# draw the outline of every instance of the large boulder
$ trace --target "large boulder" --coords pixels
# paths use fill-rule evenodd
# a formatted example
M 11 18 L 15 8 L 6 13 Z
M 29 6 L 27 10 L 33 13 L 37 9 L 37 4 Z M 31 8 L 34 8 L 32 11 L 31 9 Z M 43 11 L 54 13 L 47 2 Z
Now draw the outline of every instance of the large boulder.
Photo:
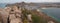
M 3 23 L 7 23 L 9 21 L 7 19 L 9 14 L 8 14 L 6 10 L 0 8 L 0 15 L 2 18 Z

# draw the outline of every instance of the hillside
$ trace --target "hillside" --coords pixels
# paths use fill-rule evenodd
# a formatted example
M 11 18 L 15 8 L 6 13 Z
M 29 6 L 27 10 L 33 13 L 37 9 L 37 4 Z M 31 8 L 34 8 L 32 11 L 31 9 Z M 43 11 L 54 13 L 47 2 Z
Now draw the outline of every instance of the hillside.
M 25 14 L 32 14 L 32 17 L 33 23 L 48 23 L 49 21 L 53 21 L 55 23 L 60 23 L 58 22 L 46 14 L 42 12 L 37 12 L 36 10 L 28 11 L 26 9 Z

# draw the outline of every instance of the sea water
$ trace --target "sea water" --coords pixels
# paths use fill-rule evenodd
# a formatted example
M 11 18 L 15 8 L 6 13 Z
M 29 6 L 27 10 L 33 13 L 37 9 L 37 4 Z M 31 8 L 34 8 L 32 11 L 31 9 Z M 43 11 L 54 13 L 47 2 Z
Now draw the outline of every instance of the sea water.
M 57 21 L 59 21 L 60 23 L 60 8 L 47 8 L 45 9 L 41 9 L 42 11 L 43 12 L 47 14 L 47 15 L 51 17 Z
M 6 4 L 4 3 L 0 3 L 0 8 L 5 8 Z

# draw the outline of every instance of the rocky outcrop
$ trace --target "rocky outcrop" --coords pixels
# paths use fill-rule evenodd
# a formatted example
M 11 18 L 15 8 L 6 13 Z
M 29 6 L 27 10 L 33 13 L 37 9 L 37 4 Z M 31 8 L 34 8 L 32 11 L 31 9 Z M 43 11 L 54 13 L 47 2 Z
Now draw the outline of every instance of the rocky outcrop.
M 17 6 L 12 6 L 10 11 L 9 12 L 9 19 L 10 23 L 23 23 L 21 17 L 21 10 L 18 9 Z M 13 8 L 12 9 L 12 7 L 13 7 Z
M 2 19 L 3 23 L 7 23 L 8 22 L 7 18 L 8 20 L 8 15 L 10 15 L 6 12 L 8 11 L 4 11 L 6 10 L 0 8 L 0 15 Z

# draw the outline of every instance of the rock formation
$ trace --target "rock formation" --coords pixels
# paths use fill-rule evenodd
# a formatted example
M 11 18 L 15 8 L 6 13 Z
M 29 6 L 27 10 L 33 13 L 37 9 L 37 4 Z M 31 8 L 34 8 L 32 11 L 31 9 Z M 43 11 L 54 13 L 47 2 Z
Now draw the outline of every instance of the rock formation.
M 6 9 L 1 9 L 0 7 L 0 15 L 2 19 L 2 21 L 3 23 L 7 23 L 9 21 L 7 20 L 9 13 L 8 15 L 7 11 L 4 10 Z
M 9 13 L 9 19 L 10 23 L 23 23 L 21 17 L 21 10 L 18 9 L 17 6 L 13 6 L 12 8 L 11 6 L 11 11 Z

